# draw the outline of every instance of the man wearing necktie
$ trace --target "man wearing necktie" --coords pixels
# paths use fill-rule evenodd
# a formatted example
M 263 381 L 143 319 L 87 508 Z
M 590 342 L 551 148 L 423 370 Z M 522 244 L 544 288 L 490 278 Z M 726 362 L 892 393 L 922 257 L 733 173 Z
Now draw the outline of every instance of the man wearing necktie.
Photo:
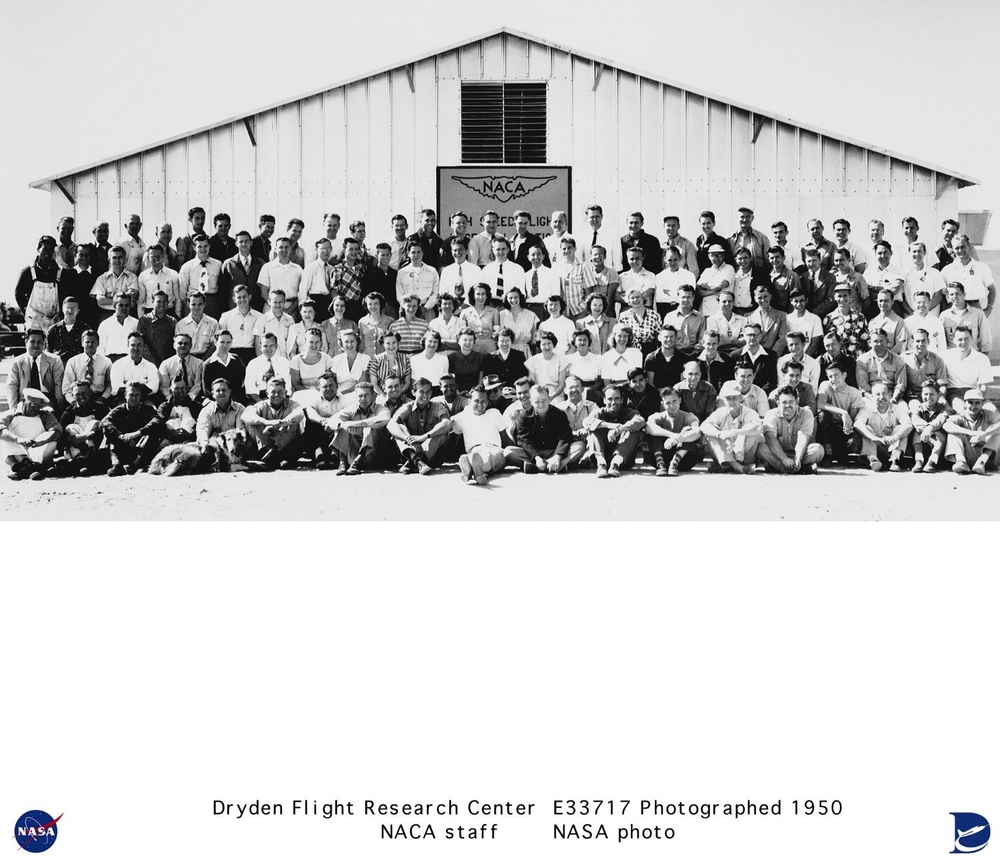
M 244 230 L 237 233 L 236 238 L 237 253 L 223 261 L 219 283 L 219 292 L 229 297 L 237 286 L 246 286 L 251 296 L 251 307 L 259 311 L 264 306 L 264 297 L 260 295 L 258 280 L 259 273 L 267 261 L 257 258 L 253 253 L 253 241 L 249 232 Z M 226 305 L 230 304 L 227 297 Z
M 26 352 L 14 360 L 8 373 L 7 390 L 7 398 L 8 408 L 12 409 L 20 403 L 22 390 L 29 388 L 42 391 L 54 407 L 61 406 L 63 398 L 62 387 L 65 366 L 60 358 L 45 351 L 45 335 L 41 330 L 29 329 L 25 336 Z

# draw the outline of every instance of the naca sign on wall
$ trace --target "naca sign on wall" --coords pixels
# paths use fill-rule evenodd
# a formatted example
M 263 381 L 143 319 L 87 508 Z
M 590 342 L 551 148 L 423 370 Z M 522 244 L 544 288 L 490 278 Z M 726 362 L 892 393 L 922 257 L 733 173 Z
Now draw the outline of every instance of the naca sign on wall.
M 470 233 L 479 232 L 482 214 L 488 210 L 495 210 L 500 216 L 498 231 L 508 236 L 514 232 L 513 212 L 523 209 L 531 214 L 531 231 L 544 235 L 551 233 L 550 221 L 552 212 L 556 210 L 566 211 L 572 220 L 570 167 L 485 165 L 481 166 L 438 167 L 438 215 L 441 235 L 448 235 L 448 218 L 451 213 L 462 211 L 470 217 Z

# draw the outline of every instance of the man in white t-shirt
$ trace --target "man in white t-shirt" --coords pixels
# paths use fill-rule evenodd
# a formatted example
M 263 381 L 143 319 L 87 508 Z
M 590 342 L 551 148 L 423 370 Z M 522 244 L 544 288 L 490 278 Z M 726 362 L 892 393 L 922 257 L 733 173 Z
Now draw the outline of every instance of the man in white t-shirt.
M 466 453 L 460 456 L 458 462 L 465 483 L 485 486 L 488 481 L 488 475 L 502 471 L 505 465 L 500 433 L 506 429 L 506 423 L 499 410 L 489 407 L 489 393 L 485 387 L 478 386 L 471 391 L 471 404 L 452 418 L 452 432 L 462 434 Z
M 952 252 L 955 258 L 953 262 L 942 269 L 942 274 L 947 283 L 958 282 L 964 284 L 966 300 L 969 304 L 981 308 L 986 316 L 990 316 L 996 295 L 994 278 L 988 265 L 972 258 L 970 251 L 972 246 L 969 237 L 964 234 L 956 234 L 952 240 Z
M 795 290 L 789 295 L 791 310 L 787 316 L 788 332 L 799 332 L 804 335 L 806 342 L 805 355 L 815 357 L 823 353 L 823 329 L 822 322 L 818 316 L 806 310 L 807 300 L 806 294 L 800 290 Z
M 662 316 L 675 308 L 679 303 L 678 288 L 682 286 L 696 287 L 696 276 L 690 271 L 680 266 L 682 260 L 680 250 L 675 246 L 670 246 L 665 253 L 665 268 L 654 277 L 656 286 L 654 296 L 656 310 Z

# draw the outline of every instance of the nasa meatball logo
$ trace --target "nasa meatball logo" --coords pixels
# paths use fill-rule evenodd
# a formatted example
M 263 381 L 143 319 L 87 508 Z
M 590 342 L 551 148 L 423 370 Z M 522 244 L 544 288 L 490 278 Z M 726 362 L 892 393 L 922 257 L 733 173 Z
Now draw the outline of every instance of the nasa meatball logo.
M 46 851 L 54 845 L 58 834 L 57 824 L 62 816 L 54 817 L 41 810 L 31 810 L 23 814 L 17 819 L 14 829 L 14 836 L 19 848 L 31 853 L 40 853 Z
M 542 176 L 534 177 L 499 175 L 487 176 L 452 176 L 451 178 L 467 188 L 488 199 L 494 200 L 500 203 L 505 203 L 524 197 L 555 180 L 557 176 Z

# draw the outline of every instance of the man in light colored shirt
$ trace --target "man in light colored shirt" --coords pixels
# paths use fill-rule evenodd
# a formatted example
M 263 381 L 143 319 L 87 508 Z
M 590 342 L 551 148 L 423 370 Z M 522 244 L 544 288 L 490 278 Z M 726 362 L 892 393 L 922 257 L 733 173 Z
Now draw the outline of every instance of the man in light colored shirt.
M 597 204 L 591 204 L 585 209 L 586 225 L 582 230 L 578 231 L 578 253 L 582 259 L 589 259 L 591 250 L 594 245 L 599 245 L 606 249 L 607 255 L 607 265 L 617 271 L 622 272 L 624 264 L 621 254 L 621 244 L 618 237 L 610 227 L 603 225 L 603 208 Z
M 676 246 L 668 246 L 664 253 L 664 269 L 655 276 L 655 289 L 654 298 L 656 311 L 662 316 L 672 310 L 679 304 L 678 291 L 682 286 L 696 287 L 696 275 L 690 270 L 686 268 L 681 268 L 682 255 L 680 249 Z M 694 258 L 694 245 L 690 243 L 692 252 Z
M 915 298 L 917 293 L 922 291 L 929 294 L 929 308 L 936 316 L 946 294 L 947 283 L 940 271 L 926 264 L 926 247 L 921 241 L 911 244 L 908 249 L 910 264 L 904 276 L 903 299 L 906 312 L 912 313 L 916 308 Z
M 165 360 L 159 365 L 160 391 L 162 397 L 167 398 L 171 385 L 176 376 L 180 378 L 189 397 L 196 402 L 205 397 L 204 366 L 203 361 L 191 355 L 192 341 L 190 335 L 175 331 L 173 342 L 175 354 Z
M 579 463 L 587 454 L 587 439 L 589 432 L 585 423 L 590 416 L 598 409 L 598 405 L 585 397 L 584 384 L 580 378 L 574 375 L 567 375 L 565 382 L 565 389 L 566 399 L 554 405 L 566 413 L 573 439 L 566 460 L 566 467 L 569 468 Z
M 333 419 L 342 408 L 342 402 L 338 395 L 338 384 L 335 374 L 328 371 L 320 377 L 318 390 L 313 389 L 297 392 L 295 398 L 304 408 L 306 419 L 303 438 L 304 442 L 304 452 L 312 457 L 317 468 L 321 470 L 335 469 L 339 464 L 340 458 L 332 444 L 336 431 Z
M 200 292 L 188 295 L 189 315 L 179 320 L 175 328 L 175 334 L 186 334 L 191 338 L 192 344 L 191 349 L 192 355 L 204 361 L 214 352 L 214 346 L 215 336 L 219 329 L 218 321 L 204 314 L 205 306 L 205 298 Z
M 493 210 L 487 210 L 481 217 L 481 223 L 484 229 L 470 239 L 469 250 L 469 261 L 482 268 L 493 261 L 492 245 L 499 221 L 499 214 Z
M 752 254 L 752 265 L 762 269 L 768 262 L 767 254 L 770 247 L 770 242 L 766 235 L 752 227 L 754 212 L 751 208 L 743 206 L 738 209 L 739 223 L 739 230 L 729 238 L 730 247 L 734 253 L 739 248 L 746 248 Z
M 787 353 L 778 359 L 777 368 L 779 379 L 778 386 L 785 386 L 789 384 L 786 378 L 787 367 L 790 362 L 796 362 L 802 365 L 802 381 L 811 386 L 814 391 L 818 390 L 820 379 L 820 366 L 818 361 L 810 356 L 805 351 L 805 336 L 799 331 L 789 331 L 785 338 Z
M 540 248 L 536 246 L 528 251 L 528 259 L 531 266 L 524 275 L 524 284 L 522 289 L 525 293 L 525 306 L 531 310 L 538 316 L 540 321 L 544 321 L 548 315 L 546 308 L 547 299 L 551 296 L 561 294 L 561 285 L 559 275 L 553 268 L 544 266 L 544 256 Z M 491 277 L 495 277 L 499 274 L 489 266 Z
M 251 471 L 270 471 L 277 468 L 294 469 L 301 452 L 301 428 L 305 416 L 301 405 L 287 395 L 287 384 L 281 376 L 273 376 L 267 384 L 266 398 L 247 407 L 243 413 L 243 421 L 257 449 L 257 459 L 247 460 L 246 464 Z
M 247 364 L 244 382 L 244 387 L 248 400 L 254 403 L 264 399 L 267 395 L 268 382 L 276 376 L 283 380 L 287 391 L 293 390 L 290 373 L 291 367 L 288 359 L 278 355 L 278 339 L 274 333 L 270 332 L 261 337 L 262 354 L 254 358 Z
M 894 295 L 889 289 L 882 289 L 877 293 L 876 300 L 879 311 L 869 322 L 869 331 L 881 330 L 886 334 L 889 350 L 897 354 L 902 354 L 905 348 L 907 338 L 905 322 L 894 312 Z
M 210 244 L 208 236 L 203 233 L 194 237 L 193 243 L 195 254 L 194 258 L 183 264 L 179 273 L 179 289 L 184 308 L 188 307 L 187 302 L 189 296 L 194 292 L 199 292 L 205 297 L 206 313 L 213 318 L 218 319 L 224 309 L 224 298 L 219 292 L 219 281 L 222 271 L 222 263 L 210 257 Z
M 108 401 L 112 395 L 110 372 L 112 364 L 111 360 L 98 352 L 100 337 L 95 331 L 86 331 L 82 337 L 83 353 L 72 357 L 66 362 L 62 385 L 63 394 L 68 402 L 73 402 L 75 385 L 78 381 L 88 381 L 94 398 Z
M 864 273 L 868 265 L 867 254 L 863 248 L 850 240 L 851 224 L 844 218 L 840 218 L 832 222 L 838 249 L 845 249 L 849 254 L 852 268 L 859 273 Z
M 528 296 L 527 303 L 531 306 L 532 299 L 526 291 L 526 272 L 521 266 L 509 259 L 510 251 L 510 243 L 504 236 L 496 235 L 492 243 L 492 252 L 495 260 L 483 267 L 482 280 L 490 289 L 490 297 L 496 300 L 502 300 L 507 291 L 512 288 L 519 289 Z M 535 268 L 534 264 L 530 263 L 532 253 L 528 250 L 529 268 Z M 559 295 L 557 275 L 556 278 L 556 291 L 548 295 Z
M 330 260 L 335 264 L 343 258 L 343 240 L 338 237 L 341 221 L 340 215 L 336 213 L 326 213 L 323 215 L 324 235 L 320 238 L 325 238 L 331 243 L 331 253 Z M 318 258 L 317 242 L 307 250 L 303 249 L 304 259 L 302 264 L 303 268 Z M 267 295 L 266 289 L 263 294 Z M 281 284 L 274 284 L 275 287 Z
M 264 332 L 263 325 L 263 314 L 250 308 L 250 295 L 246 287 L 241 286 L 234 289 L 235 308 L 223 314 L 219 321 L 220 330 L 228 330 L 232 336 L 232 352 L 246 365 L 261 352 L 260 339 Z
M 626 253 L 629 268 L 620 274 L 621 292 L 627 296 L 631 290 L 638 289 L 642 294 L 644 303 L 648 308 L 652 308 L 656 289 L 656 275 L 645 267 L 645 258 L 643 249 L 639 247 L 630 247 Z
M 871 399 L 867 401 L 857 419 L 856 427 L 861 440 L 861 457 L 867 460 L 872 471 L 880 472 L 888 462 L 889 472 L 903 471 L 899 461 L 906 448 L 912 425 L 907 407 L 891 398 L 889 387 L 885 382 L 877 382 L 872 386 Z
M 729 381 L 723 387 L 719 397 L 727 404 L 713 412 L 701 425 L 701 430 L 705 438 L 710 455 L 715 462 L 715 467 L 712 471 L 730 471 L 750 475 L 754 474 L 759 445 L 763 438 L 763 427 L 761 417 L 755 410 L 749 409 L 743 404 L 743 396 L 736 381 Z
M 111 387 L 114 399 L 119 403 L 124 402 L 126 386 L 131 383 L 141 383 L 146 389 L 143 399 L 157 396 L 160 389 L 160 380 L 157 367 L 151 362 L 143 358 L 144 342 L 142 335 L 135 331 L 128 336 L 128 354 L 112 364 L 110 375 Z
M 694 310 L 695 287 L 688 283 L 678 287 L 676 295 L 679 303 L 677 309 L 666 314 L 662 321 L 663 326 L 672 325 L 677 331 L 676 349 L 688 357 L 694 357 L 700 350 L 700 342 L 706 327 L 706 317 L 701 313 Z
M 482 280 L 482 271 L 480 267 L 468 260 L 468 249 L 469 237 L 460 237 L 454 236 L 447 242 L 452 262 L 441 270 L 439 284 L 439 294 L 447 293 L 453 296 L 459 295 L 464 296 L 468 294 L 473 286 Z
M 824 444 L 826 457 L 835 459 L 840 465 L 847 466 L 849 453 L 853 445 L 855 420 L 864 406 L 863 394 L 857 389 L 847 384 L 843 368 L 836 360 L 826 366 L 827 380 L 820 384 L 817 400 L 819 427 L 819 441 Z
M 670 247 L 677 247 L 680 257 L 680 266 L 691 274 L 695 284 L 700 271 L 697 261 L 697 249 L 693 242 L 680 235 L 680 220 L 678 216 L 669 215 L 663 218 L 664 233 L 666 237 L 662 245 L 664 253 L 664 264 L 665 264 Z
M 119 245 L 125 249 L 126 253 L 125 268 L 137 277 L 142 268 L 142 263 L 146 250 L 146 245 L 139 235 L 142 225 L 141 216 L 132 213 L 124 224 L 126 235 L 120 240 Z
M 960 325 L 954 331 L 956 347 L 945 351 L 942 357 L 948 372 L 947 389 L 947 396 L 956 414 L 962 411 L 962 401 L 966 392 L 974 387 L 985 393 L 987 386 L 993 382 L 993 370 L 988 358 L 984 354 L 973 349 L 972 332 L 968 326 Z
M 913 350 L 916 331 L 922 330 L 928 333 L 931 351 L 939 355 L 947 348 L 947 337 L 942 323 L 939 317 L 931 314 L 929 310 L 930 296 L 928 292 L 922 290 L 915 293 L 913 297 L 915 312 L 904 320 L 907 337 L 907 350 Z
M 786 318 L 789 332 L 797 331 L 804 335 L 806 344 L 805 353 L 810 356 L 819 356 L 823 351 L 823 328 L 821 319 L 815 314 L 807 310 L 807 295 L 801 290 L 795 290 L 789 297 L 791 305 L 791 309 Z
M 397 271 L 405 262 L 406 258 L 405 254 L 407 242 L 408 228 L 408 220 L 401 214 L 396 214 L 391 220 L 393 235 L 386 244 L 390 245 L 390 256 L 388 265 Z
M 458 464 L 465 483 L 486 486 L 489 474 L 501 472 L 505 466 L 501 434 L 507 426 L 499 410 L 489 407 L 489 393 L 483 386 L 478 386 L 471 391 L 471 403 L 461 412 L 452 418 L 452 433 L 461 433 L 466 453 L 459 457 Z
M 104 320 L 98 327 L 98 333 L 100 341 L 100 352 L 114 361 L 129 353 L 128 336 L 138 327 L 138 319 L 129 315 L 131 301 L 128 295 L 124 293 L 120 293 L 114 297 L 114 315 Z
M 967 303 L 964 285 L 958 281 L 948 284 L 947 292 L 950 306 L 941 312 L 939 318 L 944 329 L 948 347 L 956 346 L 955 337 L 956 329 L 960 326 L 966 326 L 972 334 L 972 347 L 986 355 L 992 348 L 992 333 L 983 311 Z
M 972 245 L 968 236 L 964 234 L 956 234 L 952 240 L 952 251 L 955 258 L 953 262 L 942 269 L 942 275 L 948 283 L 959 282 L 963 284 L 968 303 L 983 310 L 986 317 L 990 316 L 996 295 L 995 282 L 989 266 L 972 258 L 970 251 Z
M 734 312 L 735 294 L 727 288 L 718 294 L 719 312 L 706 318 L 706 329 L 717 332 L 719 336 L 719 349 L 725 355 L 731 356 L 740 352 L 746 344 L 742 334 L 747 318 Z
M 165 253 L 159 244 L 150 246 L 148 253 L 150 267 L 142 271 L 138 277 L 137 307 L 139 314 L 150 313 L 153 309 L 153 296 L 158 292 L 164 292 L 168 297 L 168 306 L 179 319 L 181 315 L 182 303 L 180 296 L 178 273 L 164 265 Z
M 206 212 L 202 206 L 196 206 L 189 209 L 187 215 L 189 225 L 188 234 L 178 238 L 175 244 L 177 255 L 178 266 L 182 266 L 195 258 L 195 238 L 205 232 Z
M 286 298 L 282 289 L 272 289 L 268 301 L 270 308 L 262 317 L 263 334 L 272 333 L 277 337 L 278 355 L 284 358 L 287 357 L 286 346 L 289 331 L 294 324 L 294 320 L 291 314 L 285 312 L 285 304 Z
M 735 269 L 729 264 L 725 262 L 725 248 L 717 243 L 709 246 L 707 254 L 711 265 L 700 273 L 697 286 L 699 294 L 702 298 L 701 311 L 707 316 L 711 316 L 719 312 L 719 295 L 723 290 L 732 289 L 735 278 Z
M 138 291 L 138 278 L 125 268 L 126 250 L 117 244 L 109 252 L 110 269 L 96 278 L 91 294 L 96 300 L 102 315 L 102 320 L 109 318 L 115 311 L 116 298 L 120 293 L 128 296 L 130 309 L 136 306 Z
M 997 453 L 1000 448 L 1000 420 L 995 409 L 988 412 L 984 407 L 985 402 L 981 391 L 971 388 L 964 396 L 961 410 L 943 424 L 947 435 L 946 458 L 953 462 L 952 472 L 963 475 L 972 472 L 984 476 L 988 469 L 995 468 Z
M 548 253 L 549 258 L 553 263 L 562 258 L 560 243 L 563 238 L 574 238 L 571 234 L 567 232 L 568 220 L 568 216 L 566 212 L 561 210 L 555 210 L 551 216 L 550 223 L 553 232 L 550 235 L 543 238 L 543 243 Z
M 291 260 L 291 243 L 288 237 L 280 237 L 275 241 L 276 259 L 263 266 L 258 277 L 258 282 L 261 293 L 266 299 L 275 288 L 284 292 L 286 299 L 291 296 L 297 299 L 303 274 L 303 269 Z M 265 310 L 269 310 L 269 306 L 265 303 Z
M 789 473 L 817 474 L 818 466 L 824 455 L 823 446 L 815 442 L 815 420 L 811 410 L 800 405 L 798 393 L 793 387 L 784 386 L 777 391 L 777 407 L 768 411 L 763 419 L 764 444 L 758 447 L 758 457 L 769 467 L 780 474 Z

